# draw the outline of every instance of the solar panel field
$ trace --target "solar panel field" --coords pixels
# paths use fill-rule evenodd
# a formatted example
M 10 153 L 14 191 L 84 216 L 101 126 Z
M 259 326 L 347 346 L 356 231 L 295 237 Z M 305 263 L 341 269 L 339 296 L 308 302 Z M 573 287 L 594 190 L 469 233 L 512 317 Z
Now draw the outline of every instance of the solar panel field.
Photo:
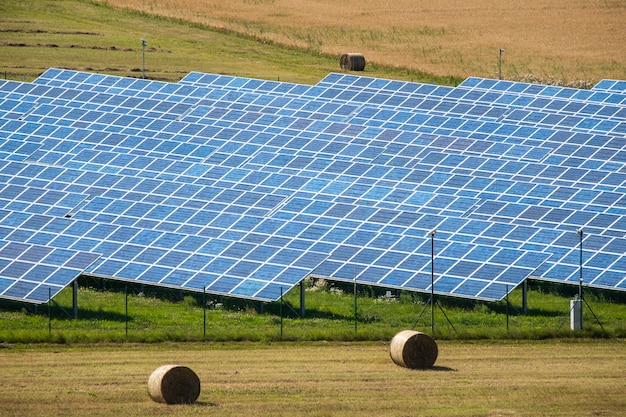
M 594 91 L 473 78 L 454 88 L 332 73 L 314 86 L 190 72 L 177 84 L 51 69 L 31 83 L 4 82 L 0 87 L 3 95 L 4 175 L 1 259 L 5 261 L 0 288 L 3 297 L 43 303 L 80 274 L 273 302 L 308 276 L 476 299 L 498 301 L 529 277 L 625 291 L 626 275 L 624 208 L 626 109 L 623 82 L 604 80 Z
M 333 73 L 312 85 L 190 72 L 176 84 L 58 69 L 50 69 L 30 83 L 3 82 L 3 145 L 2 297 L 36 303 L 46 303 L 80 274 L 273 302 L 308 276 L 398 289 L 492 301 L 500 300 L 528 278 L 620 290 L 626 288 L 623 151 L 626 120 L 624 82 L 606 79 L 587 90 L 470 77 L 456 88 Z
M 322 342 L 326 326 L 352 326 L 350 296 L 341 294 L 342 311 L 318 309 L 312 322 L 292 317 L 284 323 L 299 332 L 281 343 L 283 325 L 280 299 L 298 305 L 298 284 L 311 278 L 369 287 L 453 298 L 472 306 L 471 316 L 456 308 L 450 320 L 478 338 L 548 337 L 562 334 L 546 327 L 565 322 L 569 311 L 540 307 L 527 323 L 520 313 L 512 324 L 527 327 L 508 332 L 508 296 L 519 306 L 524 279 L 563 284 L 625 294 L 626 282 L 626 96 L 623 30 L 624 4 L 617 2 L 520 3 L 516 11 L 502 11 L 500 2 L 452 3 L 453 14 L 440 10 L 451 5 L 360 2 L 357 14 L 347 1 L 319 9 L 343 17 L 345 25 L 329 27 L 322 13 L 306 13 L 307 22 L 290 1 L 196 2 L 123 2 L 127 6 L 188 21 L 182 22 L 112 9 L 116 0 L 2 3 L 0 57 L 12 79 L 0 81 L 0 297 L 9 308 L 2 312 L 0 344 L 0 416 L 61 415 L 65 416 L 176 415 L 343 416 L 366 415 L 530 416 L 623 415 L 626 356 L 623 339 L 564 338 L 547 341 L 440 341 L 438 362 L 428 371 L 411 371 L 392 364 L 385 337 L 398 326 L 410 327 L 425 299 L 400 305 L 403 317 L 377 317 L 380 300 L 369 299 L 368 310 L 354 308 L 354 328 L 337 330 L 358 340 L 356 325 L 376 342 Z M 356 40 L 376 62 L 407 67 L 403 79 L 412 80 L 418 69 L 401 61 L 404 56 L 424 70 L 459 85 L 450 87 L 381 78 L 379 74 L 332 73 L 330 57 Z M 166 406 L 151 402 L 145 390 L 150 372 L 167 362 L 191 367 L 200 377 L 203 391 L 196 405 Z M 171 340 L 202 340 L 202 315 L 207 293 L 214 301 L 224 297 L 257 306 L 270 301 L 272 313 L 211 311 L 210 334 L 227 333 L 224 316 L 237 323 L 232 335 L 211 337 L 204 343 L 179 343 Z M 118 289 L 125 285 L 193 292 L 166 321 L 173 328 L 151 330 L 166 308 L 143 293 L 132 295 L 130 333 L 127 300 Z M 90 303 L 84 320 L 65 319 L 72 304 L 70 284 L 79 277 L 89 283 L 112 280 L 118 288 L 104 296 L 89 289 L 80 293 L 103 304 Z M 521 79 L 526 74 L 592 82 L 584 89 L 494 79 L 498 48 L 506 48 L 505 73 Z M 206 56 L 208 30 L 193 27 L 212 15 L 228 29 L 248 36 L 224 46 L 237 37 L 210 33 L 216 49 Z M 463 39 L 476 30 L 451 23 L 465 13 L 483 24 L 474 50 L 458 43 L 445 50 L 440 42 Z M 386 19 L 389 14 L 416 21 L 430 8 L 437 18 L 412 29 Z M 578 334 L 623 334 L 623 313 L 610 313 L 612 329 Z M 148 79 L 141 79 L 140 38 L 148 36 Z M 272 45 L 262 46 L 265 41 L 310 50 L 304 55 Z M 264 329 L 247 339 L 240 334 L 262 320 Z M 477 314 L 491 333 L 474 329 Z M 243 12 L 238 23 L 230 15 L 233 4 Z M 502 43 L 492 44 L 494 29 L 503 31 Z M 267 343 L 217 343 L 230 340 L 261 340 Z M 525 18 L 541 29 L 529 32 Z M 29 340 L 57 343 L 29 345 Z M 537 26 L 538 15 L 549 23 Z M 41 312 L 55 310 L 55 319 Z

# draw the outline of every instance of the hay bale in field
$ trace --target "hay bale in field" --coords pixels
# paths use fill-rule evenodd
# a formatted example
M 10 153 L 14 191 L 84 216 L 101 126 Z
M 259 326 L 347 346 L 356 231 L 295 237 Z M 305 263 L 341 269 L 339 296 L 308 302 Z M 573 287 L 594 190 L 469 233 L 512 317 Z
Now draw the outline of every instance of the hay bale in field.
M 396 334 L 392 339 L 390 345 L 390 354 L 393 361 L 400 366 L 412 369 L 425 369 L 433 366 L 438 356 L 438 348 L 434 339 L 425 333 L 409 330 L 405 330 Z
M 348 53 L 342 55 L 340 59 L 340 66 L 342 70 L 347 71 L 364 71 L 366 63 L 365 59 L 362 54 L 356 53 Z
M 200 393 L 200 381 L 198 377 L 190 368 L 176 365 L 163 365 L 155 370 L 151 375 L 148 381 L 148 395 L 156 402 L 171 404 L 190 404 L 196 401 Z

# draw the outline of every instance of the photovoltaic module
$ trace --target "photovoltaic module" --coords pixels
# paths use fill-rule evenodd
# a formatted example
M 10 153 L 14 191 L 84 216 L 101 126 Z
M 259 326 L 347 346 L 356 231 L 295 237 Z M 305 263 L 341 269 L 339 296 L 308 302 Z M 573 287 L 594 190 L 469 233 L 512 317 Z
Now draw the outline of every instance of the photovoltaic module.
M 438 294 L 490 301 L 500 300 L 527 278 L 577 284 L 582 271 L 585 286 L 626 291 L 626 94 L 624 81 L 603 80 L 591 91 L 471 77 L 455 88 L 332 73 L 313 86 L 191 72 L 177 84 L 57 69 L 49 69 L 32 83 L 0 81 L 0 297 L 41 304 L 82 275 L 272 302 L 309 276 L 421 292 L 433 291 Z

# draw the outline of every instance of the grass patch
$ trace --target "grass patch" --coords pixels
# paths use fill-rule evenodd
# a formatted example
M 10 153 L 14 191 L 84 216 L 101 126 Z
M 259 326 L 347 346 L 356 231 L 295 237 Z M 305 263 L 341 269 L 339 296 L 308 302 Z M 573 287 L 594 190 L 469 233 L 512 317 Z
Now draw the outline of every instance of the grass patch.
M 93 279 L 82 278 L 78 296 L 78 319 L 73 319 L 72 288 L 62 291 L 50 305 L 42 305 L 35 310 L 25 304 L 0 300 L 0 343 L 89 343 L 122 342 L 154 343 L 168 341 L 190 342 L 197 341 L 217 342 L 322 341 L 388 341 L 399 331 L 412 328 L 431 334 L 433 329 L 436 339 L 535 339 L 592 337 L 597 338 L 626 337 L 626 307 L 623 294 L 589 290 L 586 298 L 591 308 L 584 307 L 584 331 L 572 332 L 569 328 L 569 301 L 574 295 L 547 284 L 535 284 L 529 292 L 527 314 L 522 312 L 522 293 L 519 289 L 512 292 L 507 302 L 490 303 L 441 297 L 435 306 L 433 327 L 428 296 L 402 291 L 398 297 L 388 298 L 383 290 L 359 285 L 356 303 L 351 287 L 340 284 L 310 285 L 305 292 L 305 317 L 300 317 L 300 294 L 297 288 L 286 294 L 282 302 L 264 303 L 171 290 L 108 282 L 105 290 Z
M 339 55 L 328 54 L 312 48 L 285 47 L 269 40 L 243 34 L 224 28 L 212 28 L 199 22 L 187 21 L 174 17 L 158 16 L 148 12 L 114 8 L 105 3 L 82 0 L 8 0 L 0 3 L 0 31 L 2 38 L 0 45 L 0 77 L 9 79 L 31 81 L 50 67 L 64 68 L 123 76 L 142 77 L 142 38 L 148 42 L 145 52 L 145 78 L 175 82 L 191 71 L 196 71 L 308 84 L 314 84 L 331 72 L 339 72 Z M 433 77 L 419 71 L 369 64 L 363 75 L 408 80 L 457 84 L 461 78 L 447 77 Z
M 625 3 L 590 2 L 583 0 L 554 0 L 547 4 L 539 4 L 533 0 L 521 0 L 514 3 L 485 0 L 472 0 L 461 3 L 454 0 L 443 0 L 426 5 L 412 0 L 400 0 L 382 3 L 376 0 L 347 0 L 339 3 L 329 0 L 278 0 L 265 2 L 206 0 L 179 0 L 147 2 L 142 0 L 97 0 L 112 6 L 195 23 L 301 51 L 312 51 L 336 57 L 348 52 L 361 52 L 369 63 L 384 67 L 399 68 L 446 77 L 464 78 L 471 76 L 498 78 L 498 49 L 505 48 L 502 73 L 506 79 L 518 80 L 524 78 L 549 80 L 562 84 L 593 84 L 602 78 L 623 78 L 626 71 L 626 46 L 623 41 L 623 15 L 626 10 Z

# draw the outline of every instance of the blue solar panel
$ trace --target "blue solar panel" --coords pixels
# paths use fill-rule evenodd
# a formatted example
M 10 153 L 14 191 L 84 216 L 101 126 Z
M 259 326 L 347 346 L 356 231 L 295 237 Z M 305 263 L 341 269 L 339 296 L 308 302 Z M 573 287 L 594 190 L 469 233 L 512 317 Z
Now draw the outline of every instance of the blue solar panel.
M 549 130 L 536 128 L 532 131 L 526 131 L 523 129 L 511 129 L 505 132 L 502 128 L 499 129 L 495 137 L 490 129 L 484 130 L 492 126 L 484 123 L 474 124 L 465 122 L 460 125 L 455 125 L 455 129 L 451 130 L 446 127 L 450 125 L 450 120 L 445 127 L 436 130 L 428 126 L 429 122 L 425 119 L 415 126 L 403 124 L 391 123 L 386 123 L 386 126 L 406 130 L 416 130 L 429 132 L 450 134 L 458 136 L 477 135 L 470 132 L 475 131 L 484 131 L 488 133 L 488 136 L 482 135 L 481 139 L 486 139 L 502 141 L 519 142 L 521 137 L 526 137 L 531 134 L 538 139 L 549 139 L 553 134 Z M 547 150 L 531 150 L 529 153 L 529 147 L 515 144 L 507 155 L 513 155 L 524 154 L 524 158 L 531 158 L 535 160 L 540 160 L 546 156 Z M 592 123 L 593 126 L 599 126 L 601 132 L 607 132 L 613 129 L 620 128 L 618 122 L 609 122 L 606 121 L 598 123 Z M 362 120 L 361 123 L 373 124 L 377 120 Z M 538 141 L 534 139 L 528 141 L 530 145 L 536 146 Z M 267 111 L 270 106 L 256 106 Z M 225 118 L 223 113 L 215 116 L 221 119 Z M 308 112 L 305 116 L 309 117 L 312 113 Z M 301 102 L 310 103 L 310 101 L 300 100 Z M 506 138 L 501 136 L 502 133 L 506 133 Z M 351 123 L 357 121 L 356 119 L 351 119 Z M 584 121 L 578 124 L 585 125 Z M 326 117 L 334 117 L 330 115 Z
M 618 80 L 609 80 L 605 79 L 597 83 L 597 84 L 591 89 L 595 91 L 616 92 L 626 94 L 626 81 Z
M 447 88 L 425 89 L 423 85 L 414 83 L 388 83 L 391 90 L 384 94 L 390 94 L 397 109 L 422 109 L 432 114 L 453 115 L 483 120 L 502 121 L 529 124 L 543 124 L 551 126 L 547 116 L 555 112 L 579 116 L 579 124 L 567 126 L 572 129 L 591 130 L 595 128 L 607 131 L 608 125 L 594 126 L 594 118 L 604 119 L 617 116 L 622 123 L 624 118 L 622 106 L 626 98 L 617 94 L 607 98 L 599 94 L 583 95 L 579 90 L 550 87 L 536 89 L 537 85 L 510 82 L 506 81 L 495 83 L 490 80 L 470 78 L 456 88 Z M 375 84 L 375 80 L 349 75 L 332 74 L 318 84 L 333 88 L 349 89 L 351 91 L 367 91 L 367 84 Z M 522 111 L 533 116 L 522 120 L 506 114 Z M 574 99 L 593 101 L 599 104 L 567 101 L 576 92 Z M 375 96 L 384 93 L 371 88 L 371 94 Z M 364 83 L 354 82 L 363 79 Z M 508 118 L 501 120 L 502 115 Z
M 0 240 L 0 294 L 3 298 L 27 301 L 37 304 L 46 302 L 70 283 L 98 258 L 97 254 L 57 248 Z
M 602 287 L 623 274 L 623 255 L 604 255 L 621 244 L 624 180 L 621 138 L 612 124 L 612 136 L 569 134 L 562 128 L 537 129 L 544 115 L 534 112 L 518 112 L 532 101 L 516 101 L 515 110 L 507 114 L 478 100 L 487 100 L 481 88 L 469 91 L 355 77 L 351 80 L 360 90 L 324 86 L 325 81 L 314 87 L 192 73 L 181 86 L 50 69 L 35 85 L 0 85 L 0 91 L 7 91 L 0 133 L 7 132 L 4 172 L 13 194 L 7 194 L 9 213 L 31 210 L 40 215 L 65 215 L 63 223 L 48 221 L 60 235 L 52 239 L 50 228 L 11 235 L 11 239 L 75 248 L 103 255 L 87 272 L 96 275 L 261 299 L 275 299 L 309 274 L 421 291 L 428 291 L 428 231 L 438 227 L 438 254 L 436 292 L 471 298 L 499 299 L 540 267 L 547 279 L 561 279 L 572 258 L 563 243 L 573 227 L 586 226 L 596 236 L 607 236 L 585 268 L 607 267 L 606 274 L 594 276 Z M 66 192 L 69 202 L 49 213 L 29 200 L 53 190 Z M 425 96 L 422 113 L 400 110 L 418 91 Z M 600 124 L 582 117 L 573 128 L 591 133 Z M 567 112 L 598 115 L 599 107 L 571 106 Z M 526 94 L 547 94 L 547 90 L 527 89 Z M 6 223 L 25 220 L 11 213 Z M 38 104 L 17 109 L 21 101 Z M 28 219 L 35 226 L 46 219 Z M 450 104 L 445 97 L 463 98 Z M 618 110 L 601 115 L 615 118 Z

